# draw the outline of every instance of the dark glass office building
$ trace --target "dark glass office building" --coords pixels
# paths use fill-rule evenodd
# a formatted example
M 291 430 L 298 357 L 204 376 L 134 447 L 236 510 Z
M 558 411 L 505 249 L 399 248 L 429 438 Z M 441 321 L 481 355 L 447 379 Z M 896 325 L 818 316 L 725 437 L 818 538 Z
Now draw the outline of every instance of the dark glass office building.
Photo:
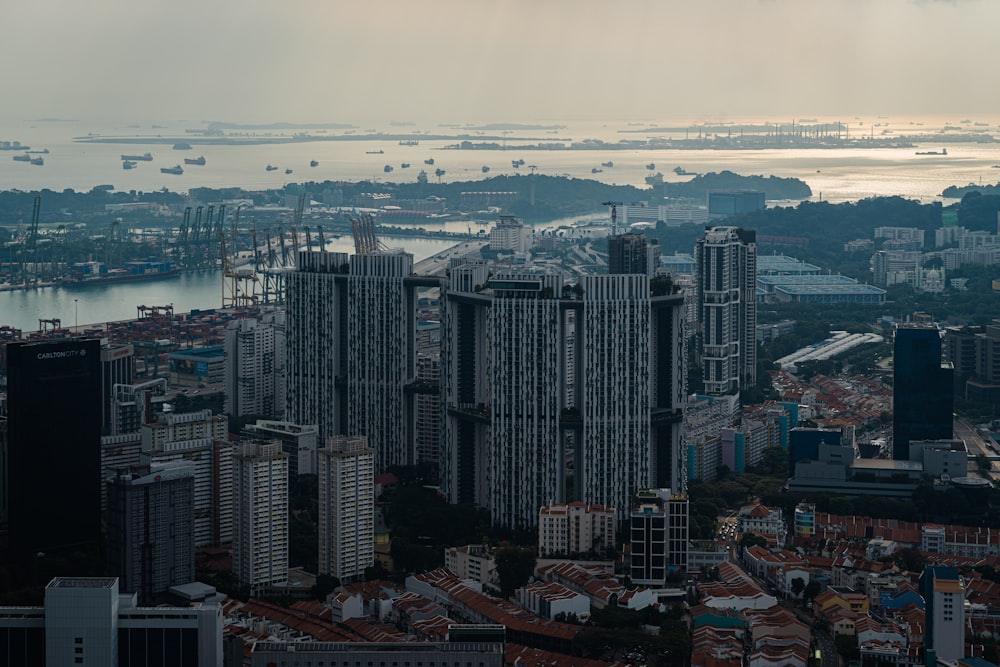
M 92 545 L 100 542 L 100 440 L 102 409 L 100 341 L 95 338 L 44 342 L 12 343 L 7 346 L 8 364 L 8 446 L 9 547 L 11 557 L 22 561 L 40 552 L 55 551 L 80 545 Z
M 951 363 L 942 361 L 942 345 L 939 330 L 933 326 L 911 326 L 897 328 L 894 344 L 893 455 L 894 460 L 909 460 L 909 442 L 922 440 L 951 439 L 953 432 L 953 369 Z

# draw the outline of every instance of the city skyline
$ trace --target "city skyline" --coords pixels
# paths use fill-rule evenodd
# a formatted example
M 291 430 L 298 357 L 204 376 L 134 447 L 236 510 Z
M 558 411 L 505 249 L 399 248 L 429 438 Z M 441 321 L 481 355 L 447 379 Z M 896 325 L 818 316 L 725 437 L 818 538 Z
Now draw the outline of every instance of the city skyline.
M 7 73 L 7 89 L 31 93 L 10 96 L 1 114 L 8 120 L 37 118 L 229 120 L 239 122 L 319 122 L 541 120 L 572 118 L 658 118 L 669 112 L 698 119 L 839 114 L 972 114 L 993 112 L 1000 97 L 994 86 L 968 86 L 970 70 L 983 82 L 996 78 L 1000 66 L 991 53 L 993 27 L 1000 19 L 1000 4 L 977 0 L 793 1 L 789 0 L 716 0 L 695 5 L 638 1 L 621 4 L 587 1 L 472 3 L 443 0 L 424 6 L 392 0 L 375 6 L 302 0 L 291 5 L 174 2 L 140 7 L 117 0 L 103 0 L 85 5 L 60 0 L 40 6 L 20 2 L 5 8 L 5 23 L 24 28 L 10 31 L 0 48 L 0 58 L 19 65 Z

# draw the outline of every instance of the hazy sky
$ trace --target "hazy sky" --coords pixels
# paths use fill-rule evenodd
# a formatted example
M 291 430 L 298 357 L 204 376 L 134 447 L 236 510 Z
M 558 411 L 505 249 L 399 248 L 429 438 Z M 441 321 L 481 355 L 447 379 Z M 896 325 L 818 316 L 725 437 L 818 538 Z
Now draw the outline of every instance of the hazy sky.
M 42 116 L 129 121 L 187 120 L 372 122 L 390 120 L 448 122 L 583 119 L 750 118 L 890 114 L 894 115 L 991 114 L 1000 111 L 1000 58 L 997 54 L 1000 1 L 990 0 L 418 0 L 3 0 L 0 4 L 0 91 L 0 123 Z

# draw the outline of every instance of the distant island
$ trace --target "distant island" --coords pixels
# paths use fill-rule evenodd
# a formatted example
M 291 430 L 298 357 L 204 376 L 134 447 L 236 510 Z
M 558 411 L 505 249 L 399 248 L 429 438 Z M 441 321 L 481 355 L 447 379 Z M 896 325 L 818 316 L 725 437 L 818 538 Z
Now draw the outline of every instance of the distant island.
M 696 176 L 687 182 L 664 182 L 662 185 L 664 197 L 705 200 L 710 191 L 744 190 L 754 190 L 764 192 L 766 200 L 803 200 L 812 196 L 811 188 L 803 181 L 797 178 L 786 178 L 774 176 L 753 175 L 745 176 L 727 170 L 719 173 L 712 172 Z
M 955 185 L 947 187 L 942 193 L 942 197 L 947 198 L 960 199 L 969 193 L 976 192 L 985 195 L 1000 195 L 1000 183 L 993 185 L 979 185 L 971 184 L 960 186 Z

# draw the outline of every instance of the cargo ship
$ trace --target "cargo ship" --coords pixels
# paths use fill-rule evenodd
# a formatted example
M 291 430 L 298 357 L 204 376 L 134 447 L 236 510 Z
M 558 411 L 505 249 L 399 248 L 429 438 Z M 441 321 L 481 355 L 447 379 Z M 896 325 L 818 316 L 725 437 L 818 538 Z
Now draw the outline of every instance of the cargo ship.
M 183 174 L 183 170 L 180 165 L 176 165 L 173 167 L 165 168 L 161 168 L 159 172 L 166 174 L 180 175 Z
M 136 161 L 153 161 L 153 156 L 148 152 L 142 155 L 133 155 L 123 154 L 120 156 L 121 160 Z
M 30 158 L 30 164 L 38 166 L 40 166 L 44 165 L 44 158 L 40 157 Z
M 15 161 L 31 162 L 29 161 L 33 158 L 28 154 L 26 153 L 22 155 L 16 155 L 11 158 Z
M 180 274 L 180 270 L 168 262 L 146 261 L 135 261 L 127 263 L 126 268 L 116 269 L 108 269 L 104 263 L 94 261 L 73 264 L 70 268 L 68 276 L 61 279 L 59 284 L 70 285 L 96 285 L 121 282 L 134 282 L 170 278 Z
M 311 160 L 310 163 L 310 167 L 317 167 L 319 163 L 315 160 Z
M 137 162 L 128 160 L 124 160 L 122 164 L 123 169 L 128 170 L 133 169 L 137 166 Z
M 207 163 L 205 159 L 202 155 L 197 158 L 185 158 L 184 163 L 188 165 L 198 165 L 203 166 Z

